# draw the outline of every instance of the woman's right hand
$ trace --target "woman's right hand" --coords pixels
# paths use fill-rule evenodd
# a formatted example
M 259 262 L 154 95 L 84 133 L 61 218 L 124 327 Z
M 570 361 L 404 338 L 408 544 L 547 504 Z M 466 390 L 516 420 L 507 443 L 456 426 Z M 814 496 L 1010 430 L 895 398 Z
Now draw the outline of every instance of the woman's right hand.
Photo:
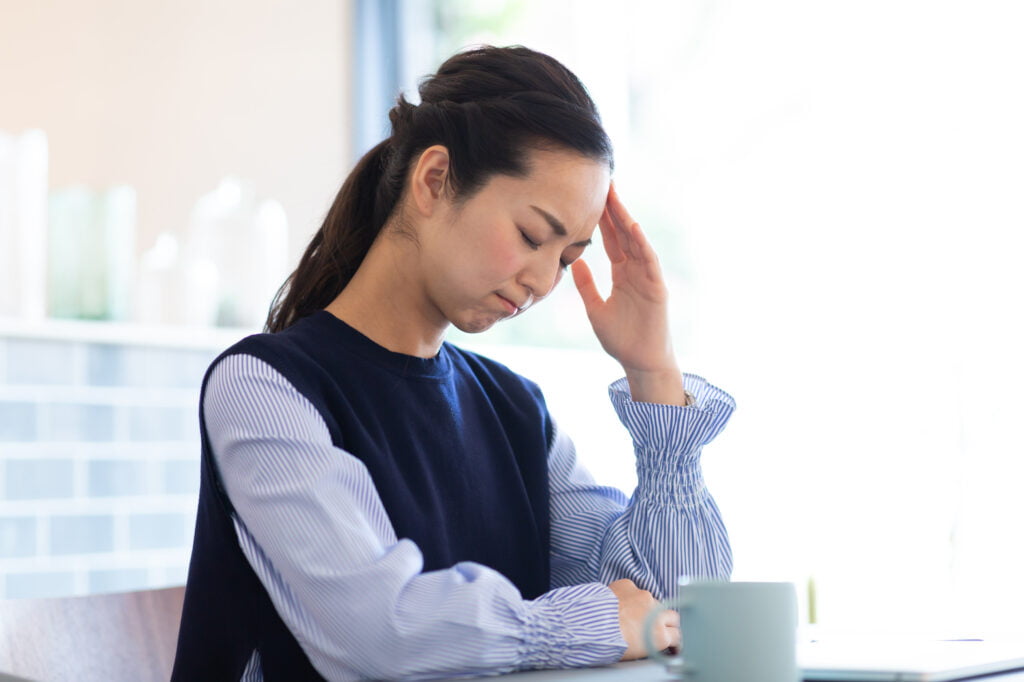
M 630 579 L 622 579 L 611 583 L 609 587 L 619 600 L 619 613 L 621 630 L 628 647 L 620 660 L 625 661 L 643 658 L 650 653 L 646 650 L 643 629 L 647 618 L 651 611 L 657 607 L 659 603 L 650 592 L 639 588 Z M 671 647 L 678 649 L 680 643 L 679 614 L 672 610 L 664 610 L 655 618 L 651 632 L 651 640 L 659 651 Z

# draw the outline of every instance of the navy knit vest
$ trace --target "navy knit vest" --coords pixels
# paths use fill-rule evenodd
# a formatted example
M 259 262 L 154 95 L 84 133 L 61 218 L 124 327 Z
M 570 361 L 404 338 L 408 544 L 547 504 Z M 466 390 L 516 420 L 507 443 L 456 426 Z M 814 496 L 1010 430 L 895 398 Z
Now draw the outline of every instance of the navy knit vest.
M 390 352 L 323 310 L 276 334 L 258 334 L 240 341 L 216 359 L 204 379 L 224 356 L 247 353 L 270 364 L 313 404 L 327 425 L 333 444 L 359 458 L 366 465 L 398 537 L 412 539 L 423 553 L 425 571 L 441 569 L 462 561 L 475 561 L 501 572 L 530 600 L 549 590 L 549 508 L 547 458 L 554 431 L 538 387 L 497 363 L 445 343 L 435 358 L 423 359 Z M 201 482 L 195 535 L 172 681 L 238 680 L 253 651 L 259 649 L 265 681 L 321 679 L 275 610 L 268 595 L 240 549 L 231 518 L 234 509 L 218 477 L 205 425 L 200 417 L 202 441 Z

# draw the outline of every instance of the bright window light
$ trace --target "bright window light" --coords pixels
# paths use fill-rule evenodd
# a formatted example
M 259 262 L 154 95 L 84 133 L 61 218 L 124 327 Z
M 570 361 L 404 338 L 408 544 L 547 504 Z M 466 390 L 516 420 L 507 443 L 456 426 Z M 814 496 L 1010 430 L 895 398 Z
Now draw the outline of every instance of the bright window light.
M 477 42 L 526 44 L 562 59 L 589 86 L 617 148 L 616 184 L 660 251 L 674 295 L 675 339 L 683 365 L 734 394 L 740 406 L 731 424 L 705 454 L 706 477 L 725 515 L 736 548 L 736 578 L 815 580 L 818 622 L 829 626 L 976 632 L 1016 630 L 1024 603 L 1023 519 L 1024 439 L 1018 424 L 1024 411 L 1024 267 L 1024 101 L 1020 65 L 1024 63 L 1024 5 L 1015 2 L 894 0 L 845 3 L 800 0 L 667 3 L 650 1 L 522 2 L 436 0 L 437 45 L 429 70 L 459 46 Z M 611 415 L 600 383 L 614 379 L 615 368 L 600 358 L 570 282 L 555 297 L 492 335 L 461 342 L 580 348 L 561 351 L 507 350 L 512 365 L 542 383 L 556 417 L 576 437 L 583 457 L 601 480 L 621 485 L 632 458 Z

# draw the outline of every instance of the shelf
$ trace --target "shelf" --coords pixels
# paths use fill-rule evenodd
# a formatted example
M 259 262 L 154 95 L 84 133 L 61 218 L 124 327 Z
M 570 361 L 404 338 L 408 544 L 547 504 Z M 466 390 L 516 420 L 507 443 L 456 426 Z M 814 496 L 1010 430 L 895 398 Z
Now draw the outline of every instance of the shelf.
M 0 338 L 48 340 L 157 347 L 216 350 L 226 348 L 242 338 L 259 330 L 240 328 L 224 328 L 159 325 L 144 325 L 128 323 L 78 320 L 50 319 L 31 320 L 0 316 Z

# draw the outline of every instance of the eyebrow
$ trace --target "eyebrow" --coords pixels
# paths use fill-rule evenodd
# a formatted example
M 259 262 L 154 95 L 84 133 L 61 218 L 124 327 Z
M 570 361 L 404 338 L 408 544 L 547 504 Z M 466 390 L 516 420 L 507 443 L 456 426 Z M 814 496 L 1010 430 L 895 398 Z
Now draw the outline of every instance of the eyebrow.
M 530 208 L 543 217 L 557 236 L 567 236 L 567 230 L 562 222 L 554 216 L 546 211 L 534 205 L 530 205 Z M 583 247 L 587 247 L 592 243 L 592 239 L 588 239 L 584 241 L 574 243 L 570 246 Z

